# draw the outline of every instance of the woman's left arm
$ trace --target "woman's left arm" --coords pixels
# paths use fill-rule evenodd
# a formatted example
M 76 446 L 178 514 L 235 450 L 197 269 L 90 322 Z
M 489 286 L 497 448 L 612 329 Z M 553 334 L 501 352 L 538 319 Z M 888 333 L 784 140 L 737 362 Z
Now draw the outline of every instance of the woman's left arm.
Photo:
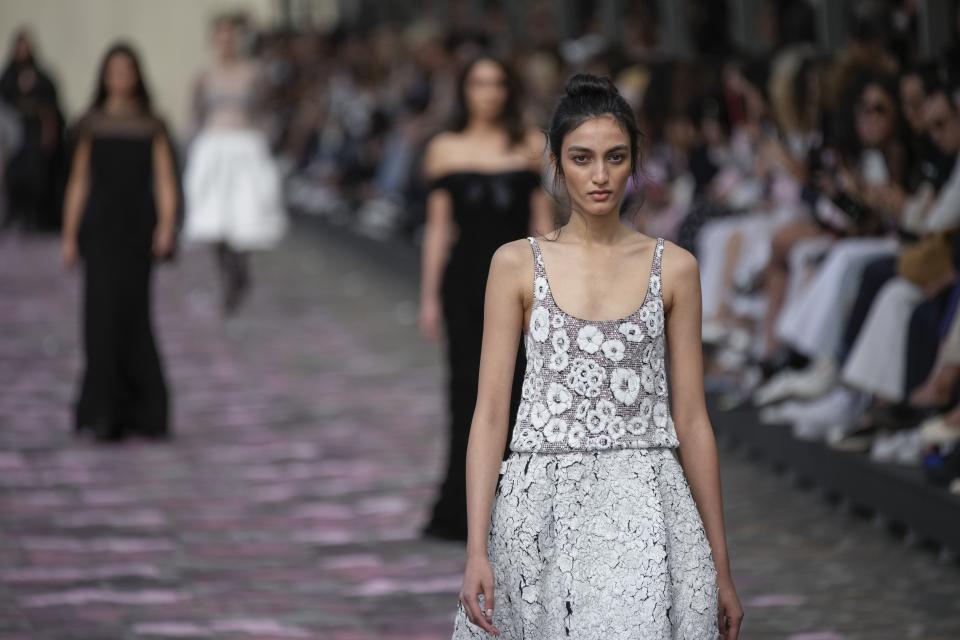
M 173 244 L 178 196 L 172 149 L 166 131 L 162 130 L 154 136 L 152 150 L 153 157 L 154 183 L 154 188 L 157 216 L 157 225 L 154 232 L 153 251 L 156 258 L 165 257 L 171 253 Z
M 701 516 L 717 570 L 720 604 L 720 628 L 725 639 L 737 638 L 743 613 L 733 585 L 726 543 L 717 448 L 706 406 L 703 384 L 703 364 L 701 334 L 701 288 L 697 261 L 690 253 L 669 243 L 665 248 L 662 260 L 663 295 L 666 317 L 666 332 L 670 376 L 671 410 L 680 444 L 679 458 Z

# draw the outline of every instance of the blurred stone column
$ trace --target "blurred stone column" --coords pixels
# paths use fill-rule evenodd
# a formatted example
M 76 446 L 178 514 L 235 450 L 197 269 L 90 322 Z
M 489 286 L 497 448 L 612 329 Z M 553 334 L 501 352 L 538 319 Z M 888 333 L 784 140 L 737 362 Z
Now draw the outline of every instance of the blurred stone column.
M 817 11 L 818 21 L 817 26 L 820 45 L 825 52 L 835 52 L 845 44 L 847 13 L 849 9 L 847 0 L 815 0 L 813 3 Z
M 733 42 L 742 50 L 755 54 L 764 52 L 768 44 L 759 36 L 761 14 L 763 10 L 764 0 L 731 0 L 730 5 L 731 34 Z
M 955 17 L 949 0 L 921 0 L 918 18 L 919 39 L 919 53 L 922 58 L 934 57 L 940 54 L 950 43 L 954 26 Z M 960 10 L 958 6 L 956 10 Z
M 688 34 L 686 10 L 686 0 L 658 0 L 661 17 L 661 45 L 663 52 L 669 55 L 681 55 L 688 54 L 691 49 Z M 722 26 L 726 29 L 727 25 Z
M 614 44 L 620 43 L 622 35 L 622 23 L 625 6 L 623 0 L 603 0 L 600 9 L 600 21 L 604 35 L 609 43 Z

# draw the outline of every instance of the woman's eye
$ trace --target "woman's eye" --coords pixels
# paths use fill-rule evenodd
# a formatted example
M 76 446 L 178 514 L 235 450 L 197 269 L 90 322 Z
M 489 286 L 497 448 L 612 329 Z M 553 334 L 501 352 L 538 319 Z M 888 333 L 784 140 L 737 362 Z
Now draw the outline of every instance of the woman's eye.
M 583 164 L 587 161 L 587 157 L 584 155 L 578 155 L 573 157 L 574 162 L 578 164 Z
M 616 163 L 620 163 L 624 161 L 624 155 L 620 153 L 614 153 L 616 154 L 611 154 L 609 157 L 612 162 Z

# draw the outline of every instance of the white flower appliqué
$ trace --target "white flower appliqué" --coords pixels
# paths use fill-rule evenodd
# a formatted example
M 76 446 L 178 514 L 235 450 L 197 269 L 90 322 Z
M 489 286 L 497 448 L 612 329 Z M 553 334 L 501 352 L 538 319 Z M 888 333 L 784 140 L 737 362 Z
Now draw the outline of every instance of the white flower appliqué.
M 607 425 L 607 432 L 613 441 L 617 441 L 626 435 L 626 431 L 625 422 L 623 418 L 619 416 L 615 416 Z
M 578 347 L 583 351 L 589 354 L 594 354 L 599 350 L 604 338 L 603 334 L 595 325 L 585 325 L 578 330 L 577 343 Z
M 556 351 L 551 355 L 548 366 L 551 370 L 558 372 L 562 371 L 567 365 L 569 361 L 569 358 L 566 352 L 560 351 Z
M 605 430 L 608 421 L 606 416 L 596 409 L 588 411 L 586 419 L 586 429 L 592 434 L 598 434 Z
M 588 397 L 597 397 L 600 393 L 603 384 L 606 378 L 606 372 L 595 360 L 584 358 L 576 358 L 571 365 L 571 369 L 567 377 L 567 385 L 579 394 Z
M 626 405 L 631 405 L 635 402 L 640 390 L 640 379 L 634 370 L 625 368 L 617 368 L 612 372 L 610 383 L 612 393 L 616 399 Z
M 662 401 L 658 401 L 654 404 L 653 411 L 653 419 L 654 425 L 659 429 L 666 427 L 668 416 L 668 409 L 666 403 Z
M 583 425 L 578 422 L 574 422 L 572 426 L 569 428 L 567 436 L 567 445 L 575 449 L 579 448 L 584 444 L 584 440 L 586 436 L 586 431 Z
M 572 394 L 563 386 L 555 382 L 551 382 L 547 392 L 547 405 L 551 414 L 558 415 L 564 412 L 572 406 L 573 398 Z
M 543 342 L 547 339 L 549 332 L 549 313 L 545 307 L 537 306 L 531 314 L 530 323 L 530 333 L 534 340 L 538 342 Z
M 554 331 L 552 335 L 552 345 L 555 351 L 562 352 L 568 351 L 570 344 L 570 339 L 567 331 L 560 329 Z
M 536 451 L 541 448 L 543 440 L 543 433 L 537 429 L 529 427 L 524 427 L 517 430 L 514 435 L 512 444 L 514 449 L 518 451 Z
M 644 363 L 640 372 L 640 382 L 645 393 L 654 393 L 656 379 L 656 375 L 653 368 L 648 363 Z
M 537 300 L 543 300 L 546 296 L 549 289 L 548 283 L 545 277 L 540 276 L 535 279 L 534 293 Z
M 581 421 L 585 420 L 590 409 L 590 400 L 584 400 L 579 403 L 576 410 L 575 415 L 577 420 Z
M 519 403 L 517 414 L 517 422 L 523 422 L 529 417 L 530 413 L 530 403 L 524 400 Z
M 531 410 L 530 420 L 533 426 L 539 429 L 543 428 L 551 417 L 548 407 L 542 403 L 539 402 L 534 404 Z
M 641 342 L 644 338 L 644 331 L 637 323 L 627 322 L 621 324 L 618 328 L 618 332 L 622 334 L 628 342 Z
M 647 420 L 638 415 L 629 419 L 626 424 L 626 429 L 630 434 L 640 436 L 644 435 L 648 430 Z
M 564 327 L 566 322 L 565 318 L 562 313 L 557 313 L 552 316 L 551 321 L 551 327 L 555 329 L 560 329 Z
M 649 287 L 651 294 L 659 295 L 661 290 L 661 279 L 659 275 L 653 274 L 650 279 Z
M 656 385 L 656 393 L 661 396 L 667 395 L 667 380 L 663 362 L 661 360 L 657 369 L 655 387 Z
M 559 418 L 552 418 L 547 424 L 544 430 L 544 436 L 547 442 L 554 444 L 562 442 L 566 439 L 568 431 L 568 426 L 566 422 Z
M 663 319 L 661 314 L 655 309 L 651 309 L 647 314 L 645 320 L 646 329 L 648 334 L 654 337 L 657 337 L 661 335 L 663 328 Z
M 625 352 L 625 346 L 622 341 L 615 339 L 611 339 L 602 343 L 601 348 L 604 355 L 613 362 L 619 362 L 624 358 Z

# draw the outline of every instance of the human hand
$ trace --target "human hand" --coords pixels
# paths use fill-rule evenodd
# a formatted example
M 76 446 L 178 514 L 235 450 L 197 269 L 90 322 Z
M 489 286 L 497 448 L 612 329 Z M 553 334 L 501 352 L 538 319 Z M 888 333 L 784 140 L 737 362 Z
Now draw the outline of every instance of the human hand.
M 439 300 L 434 298 L 422 301 L 420 306 L 418 322 L 419 328 L 422 336 L 429 341 L 436 342 L 440 339 L 442 323 L 442 312 Z
M 721 578 L 718 582 L 718 624 L 722 640 L 738 640 L 744 613 L 731 578 Z
M 488 559 L 485 555 L 468 556 L 465 570 L 463 584 L 459 598 L 462 605 L 470 622 L 479 627 L 489 634 L 500 636 L 500 631 L 492 623 L 494 608 L 493 572 Z
M 72 270 L 76 265 L 78 257 L 78 248 L 76 239 L 71 236 L 63 236 L 61 244 L 61 253 L 63 264 L 68 270 Z
M 172 228 L 161 227 L 157 227 L 154 233 L 153 242 L 153 252 L 155 257 L 160 258 L 167 257 L 171 253 L 173 246 L 173 232 Z

